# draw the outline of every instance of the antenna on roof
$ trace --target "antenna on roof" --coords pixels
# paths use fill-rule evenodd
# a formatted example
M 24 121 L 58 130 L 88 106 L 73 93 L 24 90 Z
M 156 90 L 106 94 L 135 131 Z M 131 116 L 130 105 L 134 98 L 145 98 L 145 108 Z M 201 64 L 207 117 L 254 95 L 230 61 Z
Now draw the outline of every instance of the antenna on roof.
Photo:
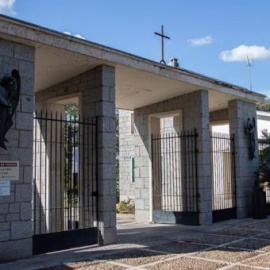
M 249 69 L 249 77 L 250 87 L 250 91 L 252 91 L 252 87 L 251 72 L 251 67 L 252 65 L 248 55 L 247 56 L 247 65 Z

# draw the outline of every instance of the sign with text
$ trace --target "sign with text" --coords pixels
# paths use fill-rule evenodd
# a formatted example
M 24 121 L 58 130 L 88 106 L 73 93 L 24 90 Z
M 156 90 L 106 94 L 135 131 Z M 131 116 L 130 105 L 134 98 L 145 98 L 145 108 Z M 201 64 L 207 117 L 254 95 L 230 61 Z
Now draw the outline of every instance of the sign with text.
M 9 196 L 10 194 L 10 181 L 0 181 L 0 196 Z
M 17 161 L 0 161 L 0 181 L 18 181 L 19 179 L 19 162 Z

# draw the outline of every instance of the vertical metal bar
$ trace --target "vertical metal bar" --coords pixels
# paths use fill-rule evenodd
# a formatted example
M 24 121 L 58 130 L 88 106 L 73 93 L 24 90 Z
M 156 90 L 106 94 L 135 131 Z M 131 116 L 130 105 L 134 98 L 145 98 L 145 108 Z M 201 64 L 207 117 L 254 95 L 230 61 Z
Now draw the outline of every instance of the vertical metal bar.
M 40 118 L 40 132 L 39 136 L 40 148 L 40 153 L 39 157 L 40 159 L 40 165 L 39 170 L 40 168 L 39 175 L 40 180 L 39 183 L 39 190 L 40 194 L 39 203 L 39 234 L 41 234 L 42 230 L 41 231 L 42 221 L 42 195 L 43 197 L 42 190 L 42 163 L 42 150 L 43 150 L 41 138 L 43 137 L 41 137 L 43 126 L 42 115 L 42 111 L 41 113 Z M 44 173 L 46 174 L 46 169 L 45 167 Z M 45 201 L 46 196 L 45 194 L 44 201 Z M 46 215 L 45 217 L 45 224 L 46 222 Z M 45 210 L 45 216 L 46 214 L 46 208 Z M 44 182 L 46 178 L 45 179 L 46 175 L 44 178 Z M 46 204 L 44 207 L 45 208 Z M 44 184 L 45 186 L 45 183 Z
M 98 150 L 97 140 L 98 136 L 97 131 L 98 133 L 97 126 L 95 132 L 93 129 L 90 125 L 87 125 L 87 139 L 86 141 L 89 146 L 87 148 L 87 164 L 91 161 L 91 171 L 89 171 L 89 166 L 87 165 L 88 167 L 88 171 L 87 175 L 88 177 L 87 181 L 88 191 L 88 218 L 89 222 L 88 226 L 93 226 L 95 221 L 97 226 L 98 226 L 97 213 L 97 203 L 98 197 L 97 190 L 98 178 L 97 174 L 98 166 L 98 162 L 97 158 L 99 149 Z M 97 122 L 97 118 L 92 118 L 87 117 L 87 122 L 90 123 L 91 121 L 95 121 L 94 119 L 96 119 L 96 122 Z M 91 204 L 91 210 L 90 207 L 90 202 Z M 90 199 L 90 195 L 91 197 L 91 202 Z M 90 182 L 91 180 L 91 184 L 90 186 Z
M 37 152 L 38 154 L 37 149 L 37 112 L 34 117 L 34 177 L 32 185 L 33 185 L 33 192 L 34 190 L 33 199 L 33 217 L 34 235 L 38 234 L 37 233 L 36 230 L 36 223 L 37 219 L 36 215 L 37 201 L 36 203 L 37 195 Z
M 237 190 L 236 187 L 236 172 L 235 155 L 235 137 L 233 133 L 232 136 L 232 148 L 231 153 L 232 151 L 233 168 L 233 179 L 234 183 L 233 187 L 234 189 L 233 193 L 234 197 L 234 205 L 232 205 L 236 208 L 235 209 L 237 208 L 237 204 L 236 191 Z
M 154 180 L 155 182 L 154 173 L 154 147 L 153 138 L 153 134 L 151 134 L 151 155 L 152 165 L 151 163 L 152 167 L 152 196 L 153 210 L 155 210 L 155 189 Z
M 48 154 L 49 162 L 49 188 L 48 192 L 49 200 L 49 223 L 50 225 L 49 232 L 52 232 L 53 225 L 52 222 L 52 217 L 53 211 L 52 207 L 53 203 L 52 204 L 53 194 L 53 189 L 52 168 L 52 136 L 53 132 L 52 111 L 50 114 L 50 130 L 48 142 L 49 146 L 49 156 Z
M 57 168 L 58 163 L 57 160 L 57 148 L 58 130 L 58 115 L 56 111 L 55 119 L 56 117 L 55 126 L 54 124 L 55 132 L 55 136 L 52 141 L 53 144 L 54 142 L 54 154 L 55 158 L 54 171 L 55 176 L 54 177 L 54 184 L 55 188 L 54 193 L 54 215 L 53 217 L 54 221 L 52 222 L 56 223 L 54 225 L 56 231 L 58 231 L 58 223 L 57 225 L 58 219 L 58 206 L 57 193 L 58 189 L 57 184 L 58 186 L 57 171 L 58 171 Z
M 61 230 L 64 230 L 64 219 L 63 221 L 64 215 L 64 195 L 63 174 L 63 158 L 62 153 L 64 148 L 63 141 L 63 115 L 61 112 L 60 117 L 60 135 L 59 144 L 60 158 L 59 163 L 60 161 L 60 188 L 59 192 L 60 200 L 60 207 L 59 212 L 60 216 Z
M 98 132 L 99 128 L 98 117 L 96 117 L 96 149 L 95 147 L 96 153 L 96 190 L 97 194 L 96 199 L 96 212 L 97 224 L 99 227 L 99 213 L 98 196 L 99 192 L 98 185 L 98 177 L 99 179 L 98 171 L 98 167 L 99 163 L 98 154 L 99 149 L 98 146 Z
M 196 129 L 194 131 L 194 140 L 195 146 L 194 144 L 195 152 L 195 176 L 196 192 L 196 211 L 199 212 L 199 200 L 198 183 L 198 156 L 197 141 L 197 137 L 198 137 Z
M 81 127 L 82 125 L 80 116 L 78 116 L 77 119 L 76 142 L 77 152 L 77 160 L 74 165 L 74 172 L 77 174 L 77 180 L 78 198 L 77 210 L 78 222 L 78 228 L 82 228 L 83 226 L 83 221 L 81 220 L 82 216 L 82 205 L 82 196 L 81 191 L 82 193 L 81 180 L 81 176 L 80 165 L 81 161 L 80 156 L 81 135 Z M 79 168 L 75 168 L 76 164 L 78 167 Z M 76 169 L 78 170 L 76 173 Z

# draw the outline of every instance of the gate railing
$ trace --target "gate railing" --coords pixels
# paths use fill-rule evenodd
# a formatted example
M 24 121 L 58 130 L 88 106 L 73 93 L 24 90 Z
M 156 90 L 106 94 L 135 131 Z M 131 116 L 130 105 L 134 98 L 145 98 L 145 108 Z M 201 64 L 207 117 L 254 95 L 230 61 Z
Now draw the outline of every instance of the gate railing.
M 235 193 L 236 189 L 235 177 L 235 173 L 234 146 L 234 137 L 228 134 L 216 133 L 210 133 L 211 145 L 211 162 L 212 184 L 212 210 L 220 210 L 225 209 L 234 208 L 236 203 Z
M 263 152 L 264 151 L 268 151 L 268 150 L 270 146 L 269 142 L 265 139 L 258 139 L 258 145 L 259 157 Z M 267 205 L 270 205 L 270 187 L 268 183 L 266 186 L 265 184 L 264 190 L 266 193 L 266 199 Z
M 197 151 L 196 140 L 197 136 L 196 129 L 192 131 L 184 131 L 180 133 L 164 133 L 156 135 L 152 135 L 152 165 L 153 199 L 153 209 L 157 210 L 179 212 L 198 212 L 197 167 Z
M 81 118 L 69 115 L 40 113 L 34 116 L 34 149 L 33 172 L 34 177 L 33 184 L 33 227 L 34 235 L 44 234 L 86 228 L 97 227 L 97 196 L 98 192 L 97 187 L 97 138 L 96 134 L 97 128 L 95 118 L 91 119 Z

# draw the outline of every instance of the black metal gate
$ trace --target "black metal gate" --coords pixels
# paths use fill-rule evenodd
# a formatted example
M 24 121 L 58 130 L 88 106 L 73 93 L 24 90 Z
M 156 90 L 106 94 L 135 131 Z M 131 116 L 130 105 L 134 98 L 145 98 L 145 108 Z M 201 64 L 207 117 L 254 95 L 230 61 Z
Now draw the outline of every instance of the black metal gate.
M 84 119 L 70 115 L 48 114 L 44 114 L 40 113 L 34 117 L 34 158 L 33 165 L 34 169 L 33 194 L 33 253 L 36 254 L 59 250 L 86 245 L 96 244 L 98 241 L 98 230 L 97 226 L 98 216 L 98 212 L 97 167 L 97 130 L 96 119 Z
M 213 222 L 217 222 L 223 220 L 229 219 L 236 218 L 236 192 L 235 169 L 235 157 L 234 136 L 230 137 L 231 136 L 227 134 L 215 133 L 210 134 L 211 142 L 211 161 L 212 183 L 212 210 Z
M 152 135 L 152 162 L 153 216 L 154 223 L 172 223 L 196 225 L 199 224 L 197 172 L 197 152 L 196 139 L 197 137 L 196 130 L 192 131 L 187 131 L 179 133 L 171 133 Z

